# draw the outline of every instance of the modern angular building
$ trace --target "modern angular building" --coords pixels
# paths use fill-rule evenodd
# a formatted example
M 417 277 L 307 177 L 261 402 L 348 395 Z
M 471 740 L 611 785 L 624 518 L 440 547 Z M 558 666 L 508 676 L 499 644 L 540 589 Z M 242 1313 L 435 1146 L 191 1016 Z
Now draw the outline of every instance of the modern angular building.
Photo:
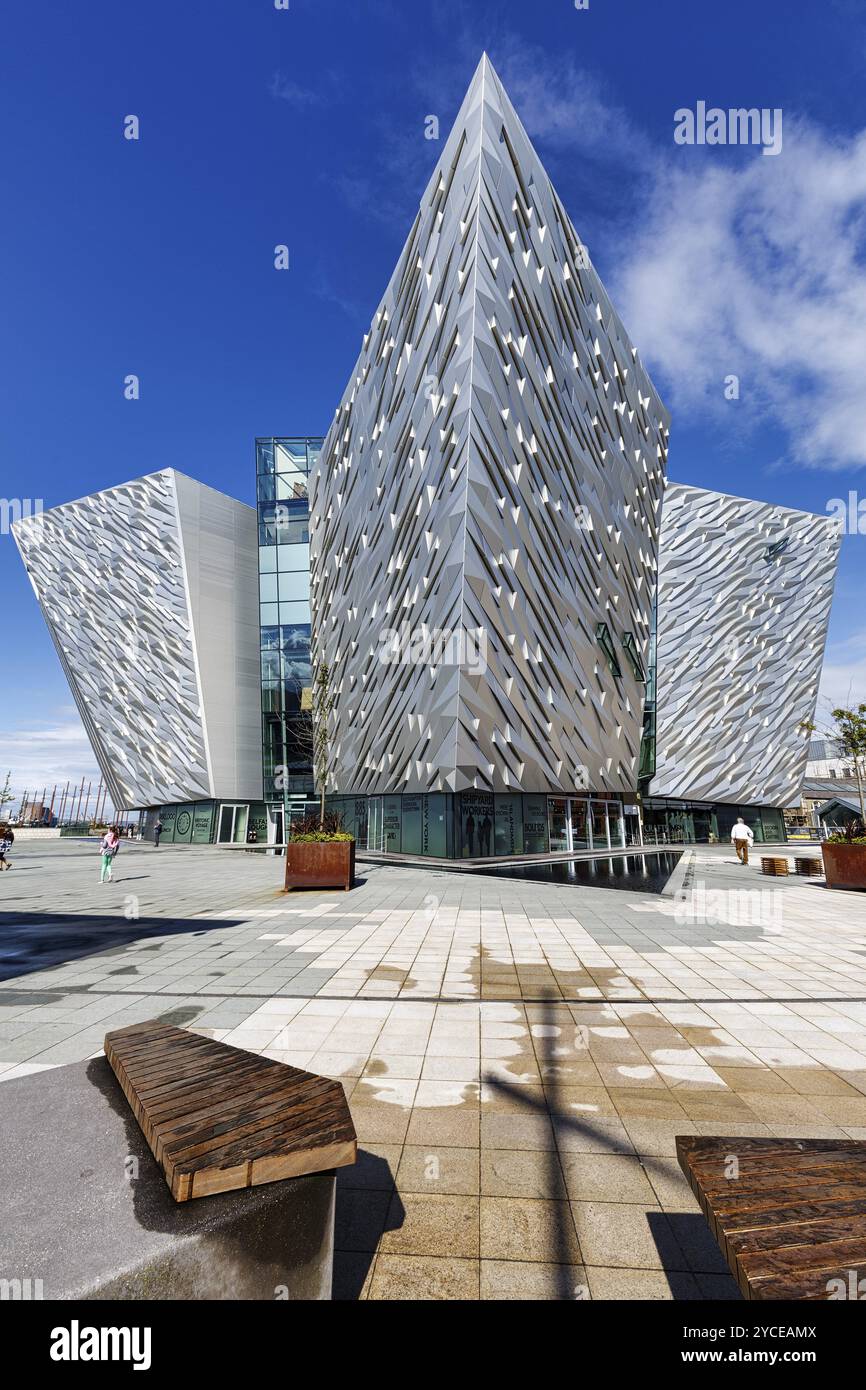
M 315 657 L 337 673 L 330 788 L 348 796 L 346 819 L 368 816 L 373 836 L 384 848 L 404 846 L 461 856 L 625 842 L 624 806 L 635 806 L 647 661 L 669 418 L 489 61 L 483 57 L 423 198 L 418 216 L 376 314 L 311 478 L 311 554 Z M 424 657 L 426 637 L 458 654 L 456 660 Z
M 803 726 L 814 716 L 841 537 L 831 518 L 681 485 L 670 485 L 664 499 L 658 573 L 654 708 L 649 709 L 645 765 L 644 828 L 670 840 L 728 838 L 735 817 L 742 814 L 760 840 L 784 840 L 782 809 L 797 802 L 808 758 L 809 736 Z
M 115 804 L 161 814 L 167 839 L 279 842 L 313 794 L 308 694 L 314 670 L 326 663 L 333 675 L 327 798 L 364 849 L 464 858 L 614 849 L 641 842 L 724 838 L 741 813 L 761 840 L 785 838 L 781 809 L 796 800 L 808 749 L 801 725 L 814 713 L 839 541 L 831 519 L 665 482 L 669 417 L 489 61 L 482 58 L 326 436 L 256 440 L 257 513 L 169 469 L 16 524 L 17 539 Z
M 146 476 L 22 520 L 13 526 L 16 540 L 86 731 L 116 808 L 162 807 L 166 837 L 209 842 L 220 829 L 215 823 L 216 807 L 262 797 L 258 632 L 251 620 L 257 600 L 256 511 L 170 468 Z

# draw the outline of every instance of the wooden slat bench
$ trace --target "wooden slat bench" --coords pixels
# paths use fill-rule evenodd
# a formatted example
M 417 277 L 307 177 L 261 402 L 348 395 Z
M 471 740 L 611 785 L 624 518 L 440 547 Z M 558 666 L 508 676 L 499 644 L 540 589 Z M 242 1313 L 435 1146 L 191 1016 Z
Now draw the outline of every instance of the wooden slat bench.
M 789 876 L 789 866 L 787 857 L 775 856 L 761 856 L 761 862 L 762 874 L 772 876 Z
M 680 1137 L 676 1139 L 678 1159 L 744 1298 L 755 1300 L 821 1300 L 852 1295 L 838 1290 L 855 1288 L 866 1273 L 866 1141 L 849 1140 Z M 733 1157 L 739 1176 L 731 1176 Z
M 802 856 L 795 856 L 794 862 L 796 874 L 802 876 L 818 876 L 823 875 L 824 871 L 822 860 L 813 856 Z
M 356 1159 L 356 1137 L 342 1084 L 157 1021 L 150 1021 L 106 1034 L 104 1051 L 173 1196 L 177 1202 L 353 1164 Z

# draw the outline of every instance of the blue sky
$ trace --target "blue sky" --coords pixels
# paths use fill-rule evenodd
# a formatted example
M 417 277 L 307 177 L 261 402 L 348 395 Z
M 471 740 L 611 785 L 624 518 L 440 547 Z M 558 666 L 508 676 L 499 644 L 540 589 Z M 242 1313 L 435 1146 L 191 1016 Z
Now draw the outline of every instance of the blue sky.
M 150 0 L 138 5 L 17 2 L 5 16 L 0 85 L 4 366 L 0 379 L 0 495 L 43 499 L 46 507 L 169 465 L 252 502 L 254 435 L 325 433 L 442 144 L 424 138 L 425 118 L 436 114 L 444 140 L 483 49 L 487 49 L 673 416 L 669 473 L 677 480 L 823 512 L 831 498 L 866 492 L 862 380 L 866 366 L 866 117 L 863 93 L 866 19 L 858 0 L 765 0 L 686 6 L 679 0 L 595 0 L 582 12 L 569 0 L 494 3 L 292 0 L 286 12 L 267 0 Z M 15 787 L 79 776 L 95 767 L 11 536 L 0 535 L 4 622 L 0 664 L 0 779 L 10 766 Z M 845 537 L 825 675 L 829 695 L 866 697 L 866 621 L 862 603 L 866 536 Z M 754 148 L 682 147 L 673 142 L 674 111 L 698 102 L 783 109 L 785 144 L 775 159 Z M 288 244 L 292 269 L 274 271 L 273 247 Z M 140 401 L 123 399 L 127 372 L 141 377 Z M 140 117 L 140 140 L 123 139 L 124 116 Z M 726 375 L 740 378 L 740 399 L 724 400 Z

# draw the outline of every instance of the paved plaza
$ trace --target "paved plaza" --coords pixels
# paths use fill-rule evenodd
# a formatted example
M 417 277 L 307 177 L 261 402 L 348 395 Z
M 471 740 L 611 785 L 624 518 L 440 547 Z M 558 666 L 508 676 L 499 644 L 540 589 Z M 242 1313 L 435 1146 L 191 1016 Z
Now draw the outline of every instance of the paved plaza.
M 758 861 L 741 868 L 728 847 L 696 847 L 685 853 L 664 894 L 528 881 L 380 864 L 359 864 L 359 885 L 350 893 L 281 894 L 282 860 L 244 851 L 124 844 L 112 884 L 99 885 L 95 844 L 54 840 L 16 845 L 13 871 L 0 876 L 0 1081 L 99 1054 L 105 1031 L 155 1016 L 343 1081 L 359 1136 L 359 1163 L 339 1176 L 336 1296 L 347 1298 L 714 1298 L 739 1296 L 673 1157 L 675 1134 L 866 1138 L 866 904 L 861 894 L 829 893 L 820 879 L 763 880 Z

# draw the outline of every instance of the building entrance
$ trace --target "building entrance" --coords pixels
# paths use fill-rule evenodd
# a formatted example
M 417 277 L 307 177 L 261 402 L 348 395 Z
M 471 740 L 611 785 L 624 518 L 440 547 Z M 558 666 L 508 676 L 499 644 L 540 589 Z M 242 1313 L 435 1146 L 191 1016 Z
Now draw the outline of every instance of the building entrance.
M 621 802 L 605 799 L 548 797 L 549 840 L 551 853 L 569 853 L 585 849 L 620 849 L 625 847 L 625 824 Z

